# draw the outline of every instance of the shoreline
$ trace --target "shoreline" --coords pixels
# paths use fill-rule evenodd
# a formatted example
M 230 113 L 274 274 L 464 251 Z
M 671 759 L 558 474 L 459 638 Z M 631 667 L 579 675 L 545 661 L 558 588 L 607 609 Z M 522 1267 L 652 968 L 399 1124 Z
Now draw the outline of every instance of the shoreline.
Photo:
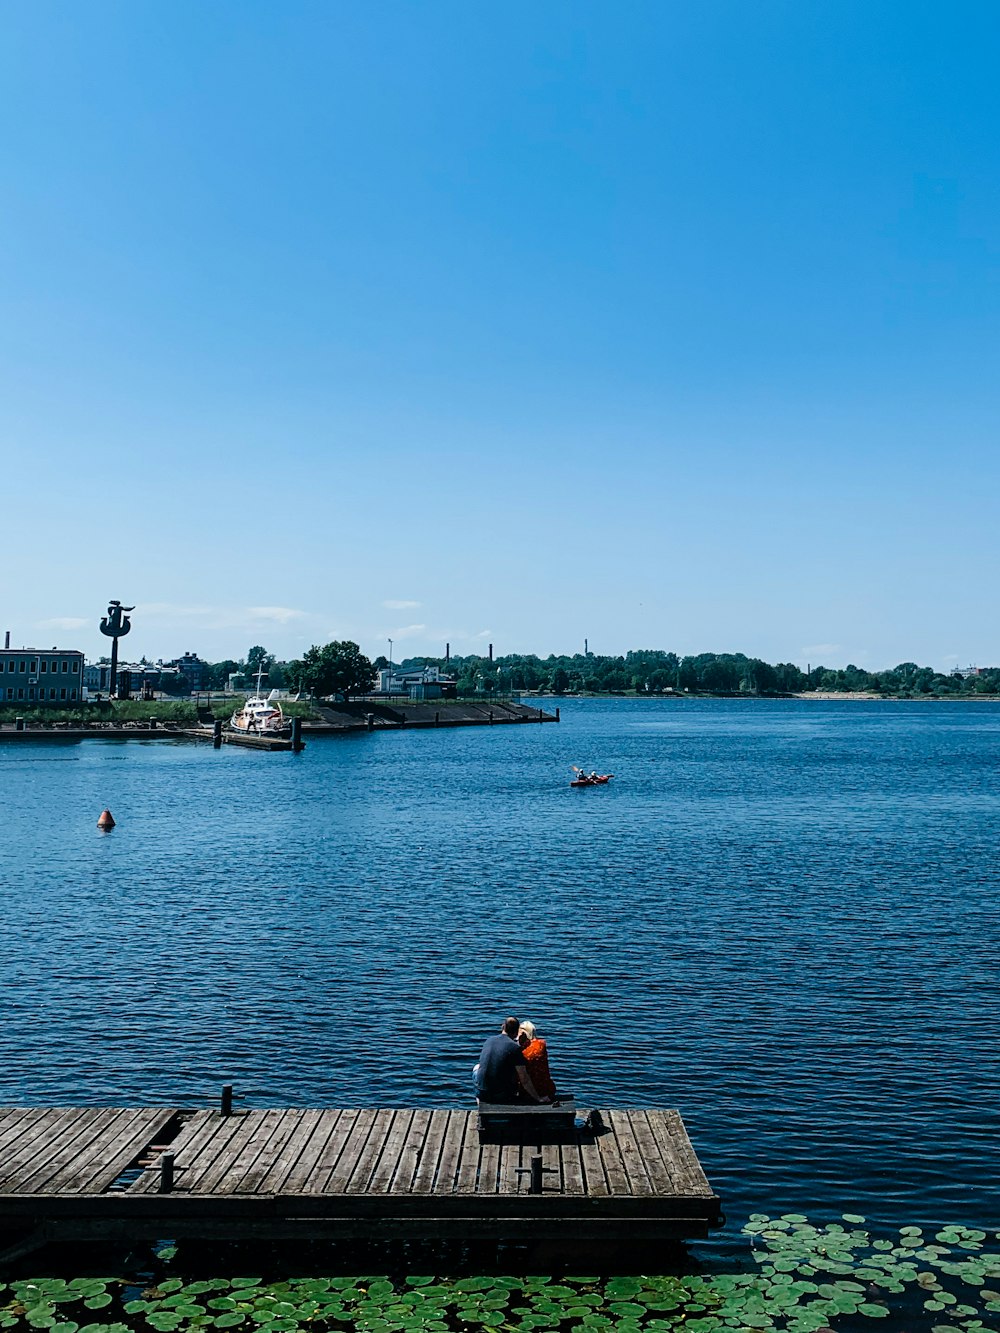
M 431 701 L 349 712 L 342 708 L 318 706 L 316 719 L 301 722 L 301 735 L 315 737 L 405 729 L 409 730 L 485 726 L 533 725 L 559 722 L 558 710 L 553 714 L 538 706 L 501 702 L 480 705 Z M 21 742 L 51 740 L 76 741 L 91 739 L 116 740 L 176 740 L 213 743 L 213 725 L 171 721 L 148 720 L 123 722 L 106 721 L 83 724 L 59 721 L 27 724 L 19 730 L 13 723 L 0 723 L 0 740 Z M 220 738 L 224 741 L 232 736 L 224 727 Z
M 1000 703 L 1000 694 L 939 694 L 893 695 L 864 691 L 818 691 L 761 694 L 690 692 L 683 693 L 643 694 L 636 693 L 544 694 L 525 696 L 533 699 L 581 701 L 616 699 L 647 701 L 680 702 L 695 700 L 742 700 L 750 702 L 762 702 L 792 700 L 815 701 L 867 701 L 891 703 L 924 703 L 928 702 L 957 703 Z

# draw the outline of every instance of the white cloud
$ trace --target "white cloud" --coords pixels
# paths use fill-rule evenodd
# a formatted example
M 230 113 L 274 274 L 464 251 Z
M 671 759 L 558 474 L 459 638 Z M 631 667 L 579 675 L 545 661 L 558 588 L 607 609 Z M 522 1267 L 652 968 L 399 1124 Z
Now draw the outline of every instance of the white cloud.
M 77 617 L 55 617 L 36 622 L 37 628 L 49 628 L 65 630 L 73 630 L 82 628 L 91 623 L 88 619 Z
M 251 607 L 247 609 L 247 614 L 251 619 L 276 623 L 284 625 L 294 620 L 304 617 L 305 613 L 299 610 L 290 608 L 266 606 L 262 607 Z
M 398 610 L 415 609 L 421 606 L 422 602 L 411 600 L 396 600 L 391 599 L 383 601 L 382 605 L 386 608 L 392 610 Z
M 235 606 L 218 607 L 207 605 L 188 605 L 161 602 L 138 605 L 133 618 L 135 623 L 140 623 L 147 618 L 172 622 L 195 619 L 212 622 L 218 628 L 249 626 L 262 623 L 285 625 L 295 620 L 304 618 L 306 613 L 296 609 L 278 606 L 239 607 Z
M 138 605 L 136 609 L 138 620 L 147 617 L 172 620 L 178 618 L 201 617 L 210 617 L 215 618 L 219 615 L 215 608 L 206 605 L 196 606 L 161 602 Z
M 416 637 L 425 633 L 427 628 L 426 624 L 414 624 L 395 629 L 391 636 L 393 640 Z
M 822 643 L 803 647 L 801 651 L 804 656 L 825 655 L 830 655 L 840 652 L 841 645 L 834 643 Z

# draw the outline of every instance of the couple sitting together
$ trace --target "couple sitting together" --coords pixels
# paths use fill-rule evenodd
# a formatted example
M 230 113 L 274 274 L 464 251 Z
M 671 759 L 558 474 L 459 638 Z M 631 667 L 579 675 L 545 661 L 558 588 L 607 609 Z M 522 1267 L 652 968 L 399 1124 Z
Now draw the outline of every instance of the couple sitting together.
M 478 1099 L 483 1102 L 505 1104 L 518 1102 L 549 1103 L 556 1098 L 556 1088 L 550 1076 L 546 1042 L 538 1037 L 533 1023 L 508 1016 L 499 1034 L 487 1039 L 473 1072 Z

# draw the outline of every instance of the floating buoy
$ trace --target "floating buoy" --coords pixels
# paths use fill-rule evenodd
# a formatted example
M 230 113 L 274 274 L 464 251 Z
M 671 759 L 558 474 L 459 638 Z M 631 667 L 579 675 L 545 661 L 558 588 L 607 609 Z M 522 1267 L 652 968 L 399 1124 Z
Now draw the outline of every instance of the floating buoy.
M 115 827 L 115 821 L 109 809 L 105 808 L 100 815 L 97 822 L 97 828 L 104 830 L 109 830 Z

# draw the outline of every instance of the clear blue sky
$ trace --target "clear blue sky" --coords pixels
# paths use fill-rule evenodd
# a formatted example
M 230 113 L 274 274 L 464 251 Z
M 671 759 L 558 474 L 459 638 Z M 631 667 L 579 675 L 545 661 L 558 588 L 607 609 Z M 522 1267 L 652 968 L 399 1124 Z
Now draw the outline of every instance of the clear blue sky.
M 1000 664 L 996 605 L 1000 311 L 1000 10 L 995 3 L 523 3 L 283 3 L 30 3 L 5 5 L 0 60 L 0 419 L 6 560 L 0 604 L 14 643 L 106 648 L 95 626 L 111 596 L 137 605 L 129 649 L 152 656 L 240 656 L 256 641 L 285 657 L 333 637 L 355 638 L 370 655 L 473 650 L 558 652 L 658 647 L 828 664 Z

